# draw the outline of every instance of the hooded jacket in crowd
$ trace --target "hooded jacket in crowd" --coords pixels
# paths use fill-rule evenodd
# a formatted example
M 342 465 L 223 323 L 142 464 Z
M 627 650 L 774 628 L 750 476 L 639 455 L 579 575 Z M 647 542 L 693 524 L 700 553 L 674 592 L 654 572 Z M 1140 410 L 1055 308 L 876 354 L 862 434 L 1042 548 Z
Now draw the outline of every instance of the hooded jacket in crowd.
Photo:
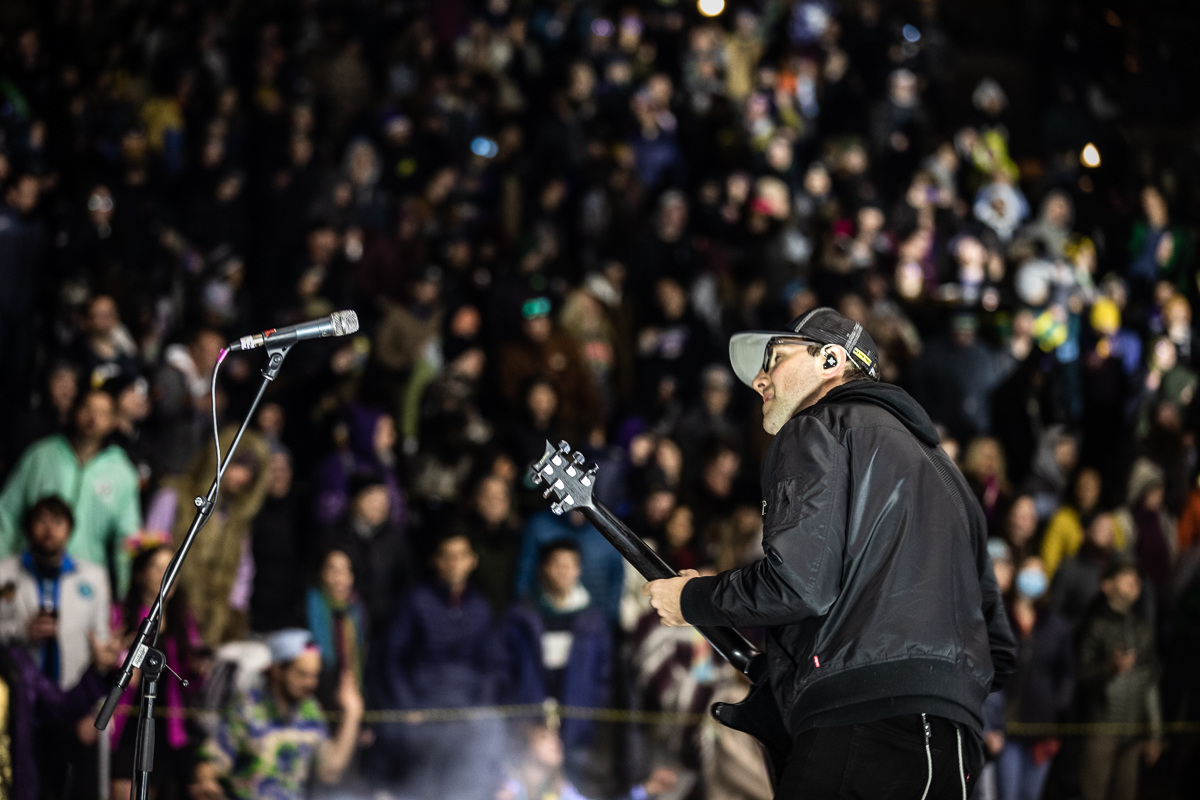
M 387 487 L 391 508 L 391 516 L 396 525 L 403 527 L 406 519 L 406 499 L 398 481 L 393 463 L 386 463 L 375 450 L 375 431 L 385 412 L 354 403 L 347 408 L 349 448 L 335 452 L 325 459 L 318 468 L 314 479 L 316 492 L 315 510 L 318 521 L 323 524 L 334 524 L 344 515 L 353 499 L 349 494 L 351 480 L 357 473 L 372 473 L 378 475 Z
M 265 499 L 268 486 L 267 461 L 270 447 L 259 435 L 247 430 L 234 457 L 252 466 L 254 475 L 250 483 L 236 495 L 222 488 L 214 512 L 194 543 L 180 570 L 180 581 L 186 591 L 205 646 L 214 648 L 228 640 L 245 634 L 248 630 L 249 586 L 244 609 L 236 609 L 231 600 L 231 592 L 239 580 L 249 583 L 253 576 L 238 575 L 244 558 L 252 563 L 249 543 L 253 522 Z M 182 545 L 195 514 L 190 498 L 206 496 L 216 471 L 216 452 L 211 448 L 204 448 L 187 474 L 173 483 L 177 496 L 173 541 L 176 548 Z M 226 457 L 237 429 L 231 426 L 220 433 L 222 458 Z M 246 612 L 244 621 L 237 618 L 239 610 Z

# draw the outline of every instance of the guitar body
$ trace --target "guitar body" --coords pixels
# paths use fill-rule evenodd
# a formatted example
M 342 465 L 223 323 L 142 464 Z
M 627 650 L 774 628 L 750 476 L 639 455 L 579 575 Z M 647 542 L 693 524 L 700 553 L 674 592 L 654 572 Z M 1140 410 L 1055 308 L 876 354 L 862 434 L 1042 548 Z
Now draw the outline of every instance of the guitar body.
M 753 684 L 750 692 L 744 700 L 738 703 L 714 703 L 710 711 L 716 720 L 727 727 L 750 735 L 759 741 L 764 750 L 769 771 L 774 782 L 778 782 L 792 748 L 792 738 L 785 727 L 768 680 L 763 679 Z
M 557 514 L 578 510 L 602 533 L 631 565 L 647 580 L 667 579 L 678 576 L 649 546 L 592 496 L 597 468 L 583 469 L 585 457 L 563 441 L 557 448 L 547 441 L 544 457 L 531 466 L 533 483 L 547 486 L 543 496 L 556 499 L 551 508 Z M 738 703 L 715 703 L 711 710 L 714 718 L 725 726 L 753 736 L 763 746 L 768 768 L 774 781 L 778 783 L 792 746 L 792 738 L 785 727 L 766 675 L 766 655 L 757 651 L 739 632 L 732 628 L 697 626 L 698 630 L 720 655 L 751 680 L 753 686 L 746 699 Z

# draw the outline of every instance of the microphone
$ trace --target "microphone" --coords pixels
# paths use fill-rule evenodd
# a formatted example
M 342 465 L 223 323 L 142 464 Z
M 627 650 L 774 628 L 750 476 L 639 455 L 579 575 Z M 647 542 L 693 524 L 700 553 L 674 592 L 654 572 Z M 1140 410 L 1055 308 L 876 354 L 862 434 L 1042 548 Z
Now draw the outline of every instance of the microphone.
M 230 351 L 244 351 L 264 346 L 268 344 L 288 344 L 307 339 L 335 336 L 342 336 L 356 332 L 360 328 L 356 312 L 352 310 L 337 311 L 327 317 L 309 321 L 277 329 L 269 329 L 257 334 L 241 337 L 239 341 L 232 343 L 226 348 Z

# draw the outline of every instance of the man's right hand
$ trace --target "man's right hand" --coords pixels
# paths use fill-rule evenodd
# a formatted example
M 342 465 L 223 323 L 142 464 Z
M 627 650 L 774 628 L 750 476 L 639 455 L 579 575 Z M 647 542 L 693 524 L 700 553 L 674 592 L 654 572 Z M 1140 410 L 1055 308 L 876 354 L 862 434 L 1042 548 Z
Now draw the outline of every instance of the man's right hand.
M 98 643 L 93 632 L 89 631 L 87 634 L 92 664 L 98 672 L 105 673 L 111 670 L 116 664 L 120 654 L 120 645 L 113 639 Z
M 30 621 L 27 630 L 29 640 L 35 642 L 55 638 L 57 637 L 57 618 L 53 615 L 43 611 L 39 611 Z

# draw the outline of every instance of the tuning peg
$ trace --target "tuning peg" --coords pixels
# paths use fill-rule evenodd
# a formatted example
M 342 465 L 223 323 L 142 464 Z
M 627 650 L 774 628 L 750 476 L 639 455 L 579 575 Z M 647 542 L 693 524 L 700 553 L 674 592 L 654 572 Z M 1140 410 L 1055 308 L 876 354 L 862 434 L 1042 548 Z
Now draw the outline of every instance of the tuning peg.
M 543 498 L 548 499 L 550 498 L 554 491 L 553 487 L 548 487 L 543 493 Z
M 531 471 L 531 479 L 534 485 L 541 485 L 543 481 L 542 475 L 537 471 Z
M 572 456 L 572 460 L 578 465 L 583 465 L 586 459 L 583 453 L 579 451 L 575 451 Z
M 564 510 L 561 503 L 552 503 L 551 508 L 552 512 L 556 515 L 562 515 Z
M 593 463 L 587 468 L 586 472 L 590 475 L 595 475 L 599 470 L 599 466 L 597 463 Z
M 566 440 L 561 440 L 558 446 L 561 453 L 565 455 L 569 454 L 571 450 L 571 446 L 569 444 Z

